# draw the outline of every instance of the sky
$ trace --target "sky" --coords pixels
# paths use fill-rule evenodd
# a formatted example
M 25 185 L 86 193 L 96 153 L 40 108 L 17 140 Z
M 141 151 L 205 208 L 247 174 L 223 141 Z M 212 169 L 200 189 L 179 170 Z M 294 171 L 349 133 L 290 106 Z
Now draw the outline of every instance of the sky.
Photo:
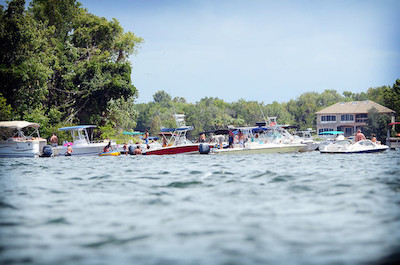
M 391 87 L 400 76 L 400 25 L 398 17 L 400 9 L 400 1 L 394 0 L 371 1 L 367 0 L 321 0 L 315 1 L 233 0 L 81 0 L 82 5 L 91 13 L 109 19 L 116 18 L 125 31 L 130 31 L 143 38 L 144 42 L 136 55 L 130 57 L 132 64 L 132 82 L 139 91 L 138 103 L 146 103 L 153 100 L 153 94 L 163 89 L 173 97 L 182 97 L 193 103 L 205 97 L 217 97 L 227 102 L 233 102 L 239 99 L 254 100 L 268 104 L 274 101 L 286 102 L 297 97 L 306 92 L 322 92 L 326 89 L 333 89 L 339 91 L 366 92 L 368 88 L 386 85 Z

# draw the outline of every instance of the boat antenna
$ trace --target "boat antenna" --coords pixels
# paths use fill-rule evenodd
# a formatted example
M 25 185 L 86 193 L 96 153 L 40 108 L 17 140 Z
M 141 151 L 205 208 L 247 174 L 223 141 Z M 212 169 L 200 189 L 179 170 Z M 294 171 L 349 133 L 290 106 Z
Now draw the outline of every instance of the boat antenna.
M 259 102 L 257 100 L 257 103 L 263 118 L 266 123 L 267 121 L 265 117 L 262 109 Z

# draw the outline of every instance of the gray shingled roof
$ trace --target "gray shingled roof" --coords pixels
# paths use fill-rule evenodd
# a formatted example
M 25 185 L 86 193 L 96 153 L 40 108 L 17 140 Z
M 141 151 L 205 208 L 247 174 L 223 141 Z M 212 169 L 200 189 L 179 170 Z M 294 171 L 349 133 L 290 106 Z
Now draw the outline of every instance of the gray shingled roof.
M 378 110 L 379 113 L 394 113 L 396 112 L 373 101 L 367 100 L 365 101 L 340 102 L 319 111 L 315 113 L 318 114 L 337 114 L 352 113 L 359 114 L 364 113 L 368 113 L 368 110 L 374 107 Z

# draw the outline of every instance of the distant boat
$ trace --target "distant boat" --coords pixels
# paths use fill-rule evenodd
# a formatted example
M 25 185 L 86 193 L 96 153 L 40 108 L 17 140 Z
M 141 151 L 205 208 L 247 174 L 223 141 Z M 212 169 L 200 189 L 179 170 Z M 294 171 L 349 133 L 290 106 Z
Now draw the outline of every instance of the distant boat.
M 184 120 L 185 114 L 173 114 L 176 122 L 176 128 L 162 128 L 159 134 L 162 138 L 163 144 L 156 146 L 157 145 L 150 146 L 150 149 L 144 150 L 142 154 L 151 155 L 163 155 L 186 154 L 200 154 L 199 150 L 202 143 L 193 143 L 187 139 L 186 135 L 188 131 L 193 130 L 193 126 L 186 126 Z
M 72 156 L 82 156 L 99 155 L 99 153 L 103 152 L 103 148 L 107 145 L 109 141 L 91 141 L 88 133 L 87 129 L 92 128 L 98 127 L 94 125 L 79 125 L 77 126 L 64 127 L 59 129 L 61 131 L 70 131 L 73 141 L 71 145 L 73 150 Z M 54 147 L 55 155 L 64 155 L 67 150 L 68 144 L 64 144 L 63 146 Z M 117 144 L 112 142 L 115 146 Z
M 320 150 L 321 153 L 339 153 L 343 154 L 356 153 L 368 153 L 381 152 L 385 151 L 389 149 L 389 147 L 385 145 L 376 144 L 370 140 L 363 140 L 353 143 L 349 140 L 345 139 L 347 140 L 342 140 L 333 142 L 329 144 Z
M 2 139 L 0 142 L 0 157 L 38 157 L 43 155 L 43 150 L 47 143 L 47 139 L 40 138 L 39 129 L 39 124 L 25 121 L 4 121 L 0 123 L 0 132 Z
M 282 153 L 297 152 L 306 146 L 306 144 L 293 142 L 293 137 L 279 125 L 272 123 L 268 125 L 260 123 L 258 127 L 238 127 L 231 130 L 236 134 L 240 130 L 247 137 L 247 141 L 242 145 L 235 143 L 232 148 L 214 148 L 212 152 L 219 155 L 240 154 L 254 154 L 277 153 Z M 225 133 L 222 129 L 219 133 Z M 218 141 L 222 142 L 220 137 Z

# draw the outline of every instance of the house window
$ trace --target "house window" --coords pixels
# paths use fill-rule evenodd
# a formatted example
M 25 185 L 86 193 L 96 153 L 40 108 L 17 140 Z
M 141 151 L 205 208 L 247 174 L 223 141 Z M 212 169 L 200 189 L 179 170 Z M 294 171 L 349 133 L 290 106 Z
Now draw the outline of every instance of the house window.
M 331 115 L 327 115 L 325 116 L 321 116 L 321 122 L 336 122 L 336 116 Z
M 341 121 L 344 121 L 349 122 L 354 121 L 354 115 L 350 114 L 343 114 L 345 115 L 341 115 Z
M 325 132 L 328 131 L 334 131 L 334 129 L 330 128 L 321 128 L 323 129 L 319 129 L 319 133 Z
M 366 123 L 368 119 L 368 114 L 357 114 L 356 117 L 356 122 L 359 123 Z

